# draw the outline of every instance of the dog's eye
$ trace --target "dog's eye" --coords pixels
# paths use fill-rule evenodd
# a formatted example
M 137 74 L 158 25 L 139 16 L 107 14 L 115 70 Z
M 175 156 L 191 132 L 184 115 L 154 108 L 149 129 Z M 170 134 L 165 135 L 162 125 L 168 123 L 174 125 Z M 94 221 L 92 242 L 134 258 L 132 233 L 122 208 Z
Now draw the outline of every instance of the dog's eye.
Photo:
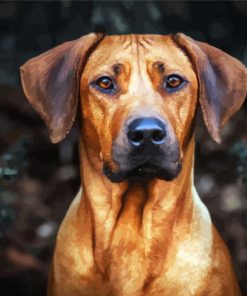
M 101 77 L 94 83 L 102 89 L 105 90 L 112 90 L 114 89 L 114 85 L 112 80 L 111 78 L 107 76 L 102 76 L 104 77 Z
M 173 75 L 168 76 L 165 82 L 166 88 L 171 90 L 175 90 L 176 89 L 184 82 L 183 78 L 178 75 L 173 74 Z

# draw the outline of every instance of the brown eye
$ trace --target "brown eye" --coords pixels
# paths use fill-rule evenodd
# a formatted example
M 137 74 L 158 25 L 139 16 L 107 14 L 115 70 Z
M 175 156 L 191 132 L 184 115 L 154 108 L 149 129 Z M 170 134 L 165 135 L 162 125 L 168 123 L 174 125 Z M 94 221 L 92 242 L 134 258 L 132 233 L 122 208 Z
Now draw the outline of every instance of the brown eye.
M 104 76 L 102 77 L 101 77 L 95 82 L 97 86 L 98 86 L 103 90 L 112 90 L 114 89 L 114 85 L 112 79 L 110 77 Z
M 178 75 L 171 75 L 167 77 L 166 82 L 166 88 L 171 89 L 175 89 L 179 87 L 184 81 L 183 78 L 182 78 Z

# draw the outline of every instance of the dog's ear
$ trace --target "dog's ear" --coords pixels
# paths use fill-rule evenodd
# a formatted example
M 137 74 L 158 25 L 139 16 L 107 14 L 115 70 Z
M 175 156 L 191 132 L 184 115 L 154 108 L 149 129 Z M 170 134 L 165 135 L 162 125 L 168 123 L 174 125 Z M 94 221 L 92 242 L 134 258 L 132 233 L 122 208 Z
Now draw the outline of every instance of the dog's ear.
M 26 96 L 34 108 L 40 115 L 49 129 L 51 141 L 56 143 L 62 140 L 70 130 L 75 118 L 79 92 L 79 82 L 83 67 L 89 54 L 93 50 L 103 37 L 103 34 L 96 34 L 92 33 L 75 40 L 64 43 L 28 61 L 20 68 L 22 85 Z
M 189 37 L 181 33 L 171 35 L 173 39 L 180 48 L 186 53 L 192 64 L 197 75 L 199 86 L 199 99 L 205 123 L 210 135 L 217 143 L 221 143 L 220 130 L 234 113 L 238 111 L 245 99 L 247 86 L 247 71 L 245 66 L 236 59 L 224 52 L 208 44 L 196 41 Z

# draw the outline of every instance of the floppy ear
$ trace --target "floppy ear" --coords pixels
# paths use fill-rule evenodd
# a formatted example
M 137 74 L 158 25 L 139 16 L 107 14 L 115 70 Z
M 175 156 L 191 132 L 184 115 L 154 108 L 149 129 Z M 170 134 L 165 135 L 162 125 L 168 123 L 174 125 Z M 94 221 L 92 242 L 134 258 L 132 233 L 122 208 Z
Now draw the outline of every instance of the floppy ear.
M 91 33 L 73 41 L 66 42 L 38 56 L 27 61 L 24 65 L 20 67 L 21 79 L 25 95 L 34 108 L 40 115 L 49 129 L 51 141 L 54 143 L 61 141 L 69 131 L 75 119 L 77 104 L 79 93 L 79 82 L 82 71 L 88 56 L 93 49 L 103 37 L 103 34 L 97 34 Z
M 247 82 L 247 71 L 245 66 L 241 62 L 222 51 L 205 43 L 196 41 L 189 37 L 181 33 L 171 35 L 173 39 L 180 48 L 186 53 L 192 64 L 197 75 L 199 86 L 199 99 L 205 123 L 210 135 L 217 143 L 221 143 L 220 130 L 234 113 L 236 113 L 244 102 L 246 96 Z

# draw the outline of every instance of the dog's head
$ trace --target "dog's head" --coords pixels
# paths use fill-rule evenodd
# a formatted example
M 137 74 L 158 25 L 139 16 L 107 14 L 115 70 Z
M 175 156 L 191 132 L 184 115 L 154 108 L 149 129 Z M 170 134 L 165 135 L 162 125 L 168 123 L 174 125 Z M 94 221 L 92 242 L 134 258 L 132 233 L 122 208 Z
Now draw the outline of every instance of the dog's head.
M 78 97 L 81 101 L 83 124 L 83 137 L 86 148 L 96 156 L 96 161 L 102 160 L 102 167 L 106 176 L 113 182 L 119 182 L 131 177 L 152 178 L 156 177 L 166 180 L 174 179 L 181 170 L 184 154 L 193 134 L 193 125 L 198 101 L 200 103 L 205 123 L 210 135 L 216 142 L 220 142 L 220 129 L 241 106 L 246 96 L 246 68 L 240 62 L 223 52 L 207 44 L 196 41 L 182 34 L 170 35 L 130 35 L 104 36 L 100 34 L 90 34 L 73 41 L 65 43 L 29 61 L 21 67 L 22 83 L 26 96 L 48 126 L 52 142 L 56 143 L 64 138 L 72 126 L 76 113 Z

